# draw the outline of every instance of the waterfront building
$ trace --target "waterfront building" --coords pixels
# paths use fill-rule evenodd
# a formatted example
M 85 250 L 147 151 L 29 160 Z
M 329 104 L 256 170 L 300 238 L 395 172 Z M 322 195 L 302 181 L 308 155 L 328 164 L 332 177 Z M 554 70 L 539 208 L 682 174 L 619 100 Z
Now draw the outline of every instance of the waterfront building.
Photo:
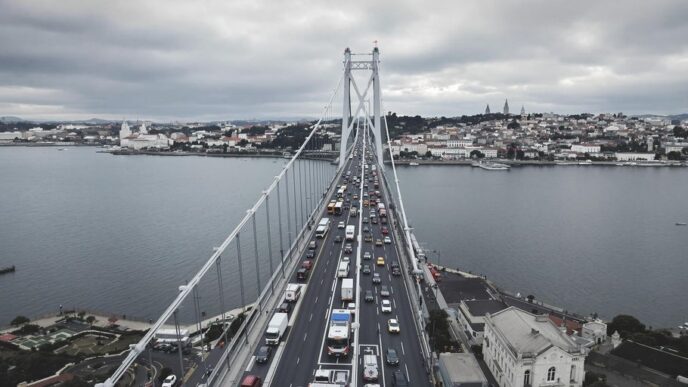
M 553 323 L 547 315 L 537 315 L 512 307 L 485 316 L 485 330 L 483 342 L 483 355 L 486 363 L 500 387 L 523 387 L 556 386 L 581 387 L 585 376 L 584 365 L 587 350 L 576 344 L 569 336 Z
M 468 335 L 469 340 L 472 345 L 481 345 L 484 337 L 485 315 L 489 313 L 495 313 L 507 308 L 507 305 L 501 301 L 493 299 L 488 300 L 461 300 L 458 307 L 457 320 Z
M 126 121 L 123 121 L 120 128 L 120 146 L 123 148 L 128 148 L 136 150 L 155 148 L 156 149 L 165 149 L 169 148 L 171 141 L 165 134 L 149 134 L 145 124 L 141 125 L 138 133 L 133 133 Z
M 655 159 L 655 153 L 642 153 L 620 152 L 615 152 L 615 156 L 618 161 L 651 161 Z
M 595 344 L 601 344 L 607 341 L 607 324 L 598 319 L 598 320 L 591 321 L 583 324 L 581 331 L 581 335 L 582 337 L 592 341 Z
M 580 143 L 582 144 L 573 144 L 571 147 L 571 151 L 579 153 L 599 153 L 601 149 L 600 145 L 590 144 Z
M 488 382 L 479 365 L 474 355 L 467 353 L 440 353 L 439 358 L 438 365 L 440 376 L 444 386 L 451 387 L 488 387 Z

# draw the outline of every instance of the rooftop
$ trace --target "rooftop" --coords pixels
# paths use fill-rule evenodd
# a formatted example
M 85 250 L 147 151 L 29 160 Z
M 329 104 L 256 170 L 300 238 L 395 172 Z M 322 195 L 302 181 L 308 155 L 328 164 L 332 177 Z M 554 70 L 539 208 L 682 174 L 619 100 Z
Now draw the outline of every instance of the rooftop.
M 483 316 L 488 313 L 493 314 L 497 312 L 507 308 L 506 304 L 500 301 L 496 300 L 465 300 L 464 302 L 469 311 L 471 315 L 476 316 Z
M 445 384 L 446 386 L 461 385 L 468 383 L 479 383 L 486 384 L 487 381 L 476 359 L 472 354 L 464 353 L 440 353 L 439 358 L 440 366 L 443 370 L 443 374 L 451 380 L 444 380 L 452 384 Z
M 459 304 L 463 300 L 489 300 L 493 299 L 489 286 L 485 280 L 481 278 L 467 278 L 460 275 L 443 274 L 442 279 L 438 284 L 443 296 L 448 304 L 455 306 Z

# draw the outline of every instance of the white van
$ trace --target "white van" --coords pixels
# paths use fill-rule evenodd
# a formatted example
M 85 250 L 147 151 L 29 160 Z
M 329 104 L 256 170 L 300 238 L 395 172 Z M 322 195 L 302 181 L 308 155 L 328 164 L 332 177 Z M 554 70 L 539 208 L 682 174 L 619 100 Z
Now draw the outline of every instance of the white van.
M 340 262 L 337 273 L 337 275 L 339 278 L 348 277 L 349 273 L 349 262 Z
M 345 239 L 348 241 L 353 241 L 355 237 L 355 226 L 353 225 L 347 225 L 345 231 Z

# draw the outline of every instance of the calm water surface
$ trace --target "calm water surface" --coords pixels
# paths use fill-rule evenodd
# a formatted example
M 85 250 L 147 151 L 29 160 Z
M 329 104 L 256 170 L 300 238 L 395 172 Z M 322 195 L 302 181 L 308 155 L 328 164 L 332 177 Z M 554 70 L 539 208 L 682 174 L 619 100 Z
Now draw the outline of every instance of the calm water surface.
M 19 314 L 33 315 L 56 311 L 59 305 L 83 307 L 155 319 L 174 296 L 177 286 L 194 274 L 245 213 L 285 163 L 280 159 L 223 159 L 192 157 L 120 157 L 95 153 L 95 148 L 73 148 L 60 153 L 53 148 L 0 148 L 0 186 L 4 197 L 0 204 L 0 266 L 17 265 L 17 273 L 0 277 L 0 326 Z M 400 167 L 399 173 L 407 209 L 417 235 L 427 248 L 441 253 L 428 255 L 440 263 L 487 275 L 504 288 L 534 295 L 538 298 L 583 313 L 597 312 L 608 317 L 624 312 L 636 315 L 651 325 L 671 326 L 688 319 L 688 228 L 674 226 L 675 221 L 688 221 L 688 169 L 566 167 L 520 168 L 504 173 L 461 167 Z M 229 306 L 238 305 L 236 278 L 227 280 Z M 212 294 L 202 295 L 210 304 Z

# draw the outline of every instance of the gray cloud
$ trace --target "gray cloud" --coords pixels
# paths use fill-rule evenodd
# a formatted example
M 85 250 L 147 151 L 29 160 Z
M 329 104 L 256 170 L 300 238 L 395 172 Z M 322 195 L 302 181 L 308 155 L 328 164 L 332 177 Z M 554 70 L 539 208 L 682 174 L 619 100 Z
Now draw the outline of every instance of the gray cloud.
M 0 6 L 0 115 L 17 115 L 29 118 L 137 117 L 164 120 L 294 117 L 318 116 L 340 74 L 343 49 L 348 46 L 358 52 L 371 51 L 373 39 L 380 42 L 385 108 L 399 113 L 448 116 L 481 112 L 487 102 L 498 109 L 507 96 L 514 110 L 525 104 L 527 111 L 588 112 L 612 111 L 668 113 L 688 111 L 688 4 L 684 1 L 623 2 L 603 1 L 554 2 L 544 0 L 517 2 L 489 1 L 433 2 L 391 1 L 334 3 L 313 1 L 281 2 L 262 0 L 247 2 L 212 0 L 197 2 L 161 0 L 123 2 L 2 0 Z

